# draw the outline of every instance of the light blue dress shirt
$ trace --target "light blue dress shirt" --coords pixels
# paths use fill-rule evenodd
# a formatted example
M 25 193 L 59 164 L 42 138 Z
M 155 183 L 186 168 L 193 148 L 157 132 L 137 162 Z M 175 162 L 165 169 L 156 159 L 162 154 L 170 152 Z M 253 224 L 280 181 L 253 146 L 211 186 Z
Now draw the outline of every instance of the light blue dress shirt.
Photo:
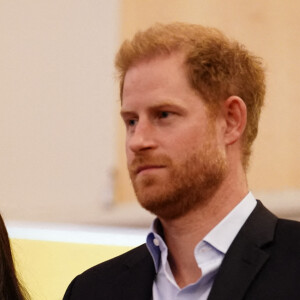
M 196 282 L 181 289 L 177 284 L 172 273 L 167 259 L 168 253 L 168 249 L 163 239 L 159 234 L 159 222 L 156 218 L 151 226 L 151 230 L 147 237 L 146 244 L 153 258 L 157 275 L 153 283 L 153 300 L 206 300 L 210 292 L 216 274 L 228 249 L 239 231 L 255 207 L 257 202 L 250 191 L 245 198 L 218 224 L 197 244 L 194 250 L 195 259 L 202 272 L 201 278 Z

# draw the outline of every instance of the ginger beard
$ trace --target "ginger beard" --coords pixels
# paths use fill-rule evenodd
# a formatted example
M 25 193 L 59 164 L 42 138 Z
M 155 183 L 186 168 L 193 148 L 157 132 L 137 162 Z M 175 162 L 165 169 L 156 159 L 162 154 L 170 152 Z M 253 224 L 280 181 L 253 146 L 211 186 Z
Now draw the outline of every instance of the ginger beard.
M 192 151 L 187 150 L 185 156 L 179 161 L 174 162 L 166 155 L 152 156 L 148 154 L 140 154 L 140 156 L 136 156 L 131 165 L 128 166 L 131 180 L 138 200 L 144 208 L 161 218 L 166 219 L 174 219 L 183 216 L 197 206 L 205 203 L 214 193 L 218 188 L 224 179 L 227 172 L 227 166 L 225 156 L 216 145 L 211 144 L 212 138 L 211 134 L 209 140 L 199 149 Z M 148 174 L 139 179 L 136 170 L 139 165 L 157 165 L 166 166 L 163 172 L 167 172 L 163 177 L 156 174 Z

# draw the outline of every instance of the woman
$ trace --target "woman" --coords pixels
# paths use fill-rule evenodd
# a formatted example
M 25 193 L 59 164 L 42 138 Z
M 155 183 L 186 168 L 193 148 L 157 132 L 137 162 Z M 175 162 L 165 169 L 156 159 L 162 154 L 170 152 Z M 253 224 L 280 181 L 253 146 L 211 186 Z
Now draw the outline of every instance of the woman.
M 21 285 L 17 277 L 13 261 L 9 239 L 7 231 L 3 219 L 0 213 L 0 300 L 23 300 L 28 299 L 27 293 L 25 289 Z

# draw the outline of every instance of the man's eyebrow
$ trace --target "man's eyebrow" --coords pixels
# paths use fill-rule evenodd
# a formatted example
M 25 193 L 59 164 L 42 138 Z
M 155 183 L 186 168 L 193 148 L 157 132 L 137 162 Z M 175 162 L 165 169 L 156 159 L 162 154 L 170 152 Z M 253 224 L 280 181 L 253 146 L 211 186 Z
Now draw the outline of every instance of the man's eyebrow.
M 149 107 L 149 110 L 153 110 L 166 109 L 166 110 L 170 109 L 181 110 L 185 110 L 183 106 L 177 103 L 167 101 L 165 102 L 164 102 L 152 105 L 153 106 Z
M 184 107 L 177 103 L 175 103 L 172 101 L 164 101 L 148 106 L 146 110 L 151 111 L 159 109 L 169 109 L 173 108 L 175 109 L 184 110 Z M 120 113 L 121 116 L 126 115 L 133 115 L 137 113 L 133 110 L 127 109 L 125 108 L 121 108 Z
M 131 114 L 135 114 L 135 112 L 130 110 L 122 109 L 121 108 L 120 113 L 121 116 Z
M 153 108 L 158 108 L 165 107 L 169 107 L 173 106 L 176 107 L 179 105 L 171 102 L 163 102 L 161 103 L 155 104 L 150 107 Z
M 120 114 L 120 115 L 123 120 L 131 118 L 135 118 L 137 117 L 137 113 L 131 110 L 121 109 Z

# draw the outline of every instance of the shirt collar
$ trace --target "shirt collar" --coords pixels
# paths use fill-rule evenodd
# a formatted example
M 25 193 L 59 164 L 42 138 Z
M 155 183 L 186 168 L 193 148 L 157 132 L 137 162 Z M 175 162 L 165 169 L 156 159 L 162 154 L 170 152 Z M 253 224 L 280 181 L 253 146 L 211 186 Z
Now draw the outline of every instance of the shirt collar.
M 220 222 L 205 236 L 203 240 L 224 254 L 226 253 L 229 247 L 243 225 L 255 207 L 256 205 L 256 201 L 252 193 L 250 191 L 243 200 Z M 161 254 L 166 255 L 168 250 L 163 238 L 161 226 L 158 217 L 152 223 L 146 242 L 147 247 L 153 259 L 155 266 L 157 272 L 158 270 L 161 259 Z M 195 254 L 201 242 L 200 240 L 195 249 Z
M 155 266 L 156 272 L 158 272 L 158 270 L 161 260 L 161 254 L 163 255 L 167 255 L 168 249 L 163 239 L 163 232 L 161 226 L 161 224 L 158 218 L 155 218 L 151 225 L 149 234 L 147 236 L 146 244 L 149 251 L 153 259 Z
M 205 236 L 203 240 L 210 244 L 221 252 L 225 254 L 238 233 L 241 228 L 255 207 L 257 203 L 252 193 L 250 191 L 243 200 L 228 214 Z

